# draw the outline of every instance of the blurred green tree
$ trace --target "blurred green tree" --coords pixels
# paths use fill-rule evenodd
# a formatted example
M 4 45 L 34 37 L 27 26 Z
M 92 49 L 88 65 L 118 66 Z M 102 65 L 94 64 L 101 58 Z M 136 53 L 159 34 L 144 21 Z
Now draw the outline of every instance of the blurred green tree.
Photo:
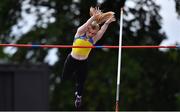
M 179 0 L 175 0 L 175 6 L 177 14 L 180 16 L 180 1 Z
M 89 7 L 99 5 L 103 11 L 113 10 L 116 14 L 117 21 L 109 26 L 110 27 L 102 40 L 96 44 L 101 45 L 105 44 L 112 45 L 118 45 L 120 0 L 105 0 L 101 1 L 97 0 L 92 1 L 82 0 L 32 0 L 19 0 L 15 1 L 9 0 L 2 0 L 0 4 L 0 42 L 5 43 L 41 44 L 71 44 L 73 41 L 73 37 L 76 31 L 77 27 L 84 23 L 89 17 Z M 122 56 L 122 69 L 121 76 L 120 99 L 120 110 L 180 110 L 180 101 L 179 74 L 179 70 L 180 62 L 178 61 L 180 54 L 179 50 L 175 49 L 164 52 L 157 49 L 123 49 Z M 116 83 L 117 61 L 118 49 L 94 49 L 89 60 L 89 74 L 84 93 L 82 110 L 114 110 L 115 106 Z M 61 84 L 60 75 L 62 71 L 64 60 L 71 49 L 50 49 L 46 48 L 42 49 L 34 48 L 4 48 L 0 47 L 0 58 L 2 61 L 6 60 L 10 62 L 23 63 L 47 63 L 46 57 L 54 50 L 58 60 L 54 63 L 49 65 L 52 71 L 50 77 L 50 110 L 74 110 L 74 80 Z M 152 0 L 136 0 L 132 1 L 128 1 L 134 6 L 124 6 L 123 45 L 159 45 L 166 37 L 165 33 L 162 30 L 161 16 L 159 15 L 160 7 Z M 28 25 L 28 20 L 31 21 L 31 27 L 28 31 L 24 31 Z

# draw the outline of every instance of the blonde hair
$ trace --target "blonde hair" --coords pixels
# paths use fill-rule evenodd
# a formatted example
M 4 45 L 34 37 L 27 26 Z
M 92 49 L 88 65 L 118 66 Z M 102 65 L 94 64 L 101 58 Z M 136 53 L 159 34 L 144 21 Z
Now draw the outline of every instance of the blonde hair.
M 97 28 L 100 29 L 100 24 L 101 24 L 107 21 L 109 18 L 114 17 L 114 15 L 115 13 L 111 11 L 109 11 L 104 13 L 98 8 L 100 7 L 97 7 L 93 8 L 95 7 L 90 7 L 90 16 L 92 16 L 96 13 L 98 12 L 99 14 L 91 24 L 91 26 L 97 29 Z

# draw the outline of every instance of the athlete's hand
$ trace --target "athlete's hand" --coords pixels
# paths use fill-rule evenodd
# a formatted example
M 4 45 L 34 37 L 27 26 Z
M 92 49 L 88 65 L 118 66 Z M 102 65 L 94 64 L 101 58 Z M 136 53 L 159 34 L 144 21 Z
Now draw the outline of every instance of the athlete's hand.
M 113 16 L 115 15 L 112 16 L 104 23 L 109 24 L 112 22 L 116 21 L 115 17 Z
M 96 20 L 99 19 L 102 13 L 102 11 L 98 8 L 100 7 L 94 7 L 96 8 L 91 7 L 90 10 L 91 14 L 90 12 L 90 15 L 94 16 Z

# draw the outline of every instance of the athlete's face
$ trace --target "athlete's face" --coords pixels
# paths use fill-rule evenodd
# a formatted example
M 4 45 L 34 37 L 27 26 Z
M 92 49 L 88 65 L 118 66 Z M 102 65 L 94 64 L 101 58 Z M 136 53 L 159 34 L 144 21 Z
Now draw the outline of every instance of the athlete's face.
M 88 31 L 87 29 L 86 35 L 89 37 L 93 37 L 97 34 L 98 30 L 96 29 L 94 29 L 90 26 L 88 26 Z

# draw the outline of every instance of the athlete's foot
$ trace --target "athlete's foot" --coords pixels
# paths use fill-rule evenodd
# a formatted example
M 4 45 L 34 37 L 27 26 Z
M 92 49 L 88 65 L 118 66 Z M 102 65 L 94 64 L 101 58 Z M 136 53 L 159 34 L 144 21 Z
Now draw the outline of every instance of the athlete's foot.
M 76 96 L 75 102 L 75 106 L 78 110 L 80 108 L 82 99 L 82 96 L 80 96 L 76 93 L 78 92 L 75 92 L 75 98 Z

